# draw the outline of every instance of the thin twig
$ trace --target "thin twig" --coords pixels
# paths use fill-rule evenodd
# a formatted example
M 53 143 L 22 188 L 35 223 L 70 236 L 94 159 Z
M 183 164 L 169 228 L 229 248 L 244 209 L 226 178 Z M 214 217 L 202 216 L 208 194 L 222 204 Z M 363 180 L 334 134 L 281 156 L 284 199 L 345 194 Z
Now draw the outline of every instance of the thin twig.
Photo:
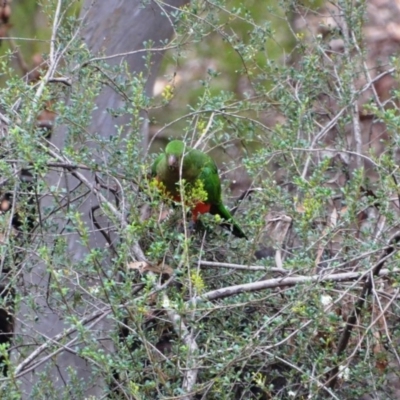
M 362 161 L 359 155 L 362 153 L 362 140 L 360 124 L 359 118 L 359 114 L 358 99 L 356 87 L 354 82 L 355 76 L 354 77 L 355 72 L 354 67 L 356 65 L 354 60 L 352 58 L 350 47 L 352 43 L 352 38 L 355 39 L 355 37 L 350 34 L 350 30 L 349 25 L 345 17 L 343 15 L 341 27 L 343 32 L 344 42 L 344 51 L 351 74 L 349 85 L 351 95 L 352 99 L 351 111 L 351 115 L 353 127 L 353 132 L 355 145 L 355 149 L 357 154 L 356 159 L 356 165 L 359 170 L 362 166 Z M 349 16 L 353 15 L 350 11 Z M 356 5 L 352 5 L 351 7 L 356 7 Z M 343 14 L 345 13 L 345 10 L 342 10 Z
M 290 273 L 292 271 L 282 268 L 271 267 L 257 266 L 249 266 L 245 265 L 228 263 L 216 262 L 201 260 L 200 259 L 199 264 L 199 265 L 205 267 L 209 267 L 226 268 L 242 270 L 247 271 L 260 271 L 267 272 L 280 273 L 286 275 Z

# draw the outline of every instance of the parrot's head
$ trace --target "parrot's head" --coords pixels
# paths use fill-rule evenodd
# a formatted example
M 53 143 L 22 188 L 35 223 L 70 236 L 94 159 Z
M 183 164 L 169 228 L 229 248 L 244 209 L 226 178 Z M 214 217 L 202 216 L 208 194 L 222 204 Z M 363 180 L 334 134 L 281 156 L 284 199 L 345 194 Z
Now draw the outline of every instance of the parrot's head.
M 178 140 L 174 140 L 170 142 L 167 144 L 165 151 L 167 159 L 167 165 L 170 170 L 179 170 L 181 164 L 185 146 L 184 142 Z

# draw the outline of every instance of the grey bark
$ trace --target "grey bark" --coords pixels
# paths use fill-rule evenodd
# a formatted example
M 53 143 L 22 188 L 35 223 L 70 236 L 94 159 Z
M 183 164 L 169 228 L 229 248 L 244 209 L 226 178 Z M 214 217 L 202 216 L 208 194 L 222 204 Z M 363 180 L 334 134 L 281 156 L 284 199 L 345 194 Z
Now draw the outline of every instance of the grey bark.
M 65 339 L 61 340 L 62 332 L 70 328 L 64 317 L 51 306 L 54 302 L 49 285 L 51 279 L 46 264 L 40 262 L 30 271 L 24 270 L 22 291 L 35 294 L 36 306 L 23 302 L 16 316 L 16 343 L 23 343 L 22 351 L 17 350 L 13 352 L 13 363 L 19 367 L 18 381 L 23 392 L 23 398 L 33 399 L 35 387 L 51 381 L 60 398 L 78 385 L 82 385 L 82 398 L 92 395 L 97 396 L 104 394 L 106 383 L 102 377 L 93 373 L 89 362 L 75 353 L 79 341 L 72 331 Z M 161 5 L 154 1 L 126 0 L 100 1 L 86 0 L 81 14 L 86 20 L 82 33 L 85 41 L 95 56 L 99 52 L 108 55 L 130 52 L 143 48 L 143 42 L 152 40 L 155 47 L 161 47 L 160 42 L 171 38 L 173 31 L 170 18 L 166 14 L 165 2 Z M 112 340 L 107 340 L 115 327 L 103 305 L 87 302 L 85 308 L 77 308 L 76 313 L 91 329 L 94 340 L 98 340 L 98 349 L 110 354 L 113 350 Z M 114 118 L 105 110 L 120 107 L 123 100 L 111 87 L 102 90 L 97 102 L 98 108 L 94 113 L 89 131 L 107 137 L 116 131 L 115 125 L 128 123 L 130 116 Z M 84 222 L 90 231 L 90 248 L 105 248 L 106 244 L 103 235 L 99 233 L 90 217 L 90 209 L 99 202 L 93 191 L 79 208 Z M 68 235 L 68 248 L 71 265 L 80 262 L 87 255 L 88 249 L 79 243 L 78 232 Z M 127 62 L 131 71 L 142 72 L 145 67 L 143 58 L 144 52 L 108 59 L 109 64 L 115 65 L 123 60 Z M 70 190 L 77 184 L 76 178 L 68 172 L 49 176 L 49 185 L 64 187 Z M 146 92 L 150 97 L 163 54 L 161 51 L 153 55 L 151 69 L 147 83 Z M 71 275 L 70 286 L 81 292 L 82 286 L 86 289 L 96 282 L 96 277 L 83 281 Z M 57 147 L 62 148 L 65 133 L 64 129 L 59 129 L 52 140 Z M 167 2 L 176 8 L 188 2 L 181 0 L 171 0 Z M 73 369 L 81 383 L 71 382 L 72 376 L 68 368 Z M 58 230 L 59 234 L 67 222 L 60 219 Z M 93 184 L 93 176 L 86 172 L 85 178 Z M 53 198 L 43 200 L 43 205 L 53 204 Z M 146 142 L 146 126 L 143 128 L 143 146 Z M 104 269 L 113 268 L 108 264 L 110 260 L 104 260 Z M 39 374 L 45 372 L 45 380 L 41 380 Z M 50 237 L 48 246 L 53 246 L 53 239 Z M 93 314 L 96 318 L 90 320 L 89 316 Z M 69 307 L 74 308 L 73 300 Z

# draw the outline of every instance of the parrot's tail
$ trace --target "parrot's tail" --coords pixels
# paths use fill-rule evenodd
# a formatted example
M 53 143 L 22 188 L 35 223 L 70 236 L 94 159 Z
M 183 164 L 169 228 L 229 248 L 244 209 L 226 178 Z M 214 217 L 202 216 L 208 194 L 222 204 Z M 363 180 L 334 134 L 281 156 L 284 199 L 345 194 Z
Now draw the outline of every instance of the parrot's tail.
M 247 239 L 247 237 L 239 225 L 235 220 L 229 211 L 223 204 L 219 204 L 221 205 L 213 206 L 211 207 L 209 212 L 214 215 L 217 214 L 226 221 L 221 224 L 223 226 L 232 232 L 235 236 L 239 238 L 243 238 Z

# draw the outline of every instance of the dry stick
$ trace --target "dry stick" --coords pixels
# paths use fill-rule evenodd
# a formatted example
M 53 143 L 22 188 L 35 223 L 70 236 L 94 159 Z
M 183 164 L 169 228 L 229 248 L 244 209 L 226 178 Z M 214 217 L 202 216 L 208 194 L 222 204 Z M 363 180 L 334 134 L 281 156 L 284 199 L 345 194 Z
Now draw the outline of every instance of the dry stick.
M 189 400 L 193 397 L 190 393 L 196 383 L 198 371 L 198 367 L 195 363 L 195 358 L 198 352 L 198 346 L 193 336 L 193 332 L 189 331 L 189 330 L 184 323 L 180 315 L 176 311 L 169 307 L 169 300 L 166 294 L 164 292 L 163 297 L 164 309 L 165 309 L 169 319 L 173 325 L 175 331 L 182 340 L 188 349 L 188 357 L 187 364 L 188 366 L 185 370 L 182 386 L 182 390 L 187 394 L 179 399 L 184 400 Z
M 373 280 L 375 276 L 381 275 L 388 270 L 381 270 L 384 264 L 389 257 L 393 255 L 396 250 L 395 244 L 397 244 L 400 240 L 400 232 L 398 232 L 389 240 L 389 246 L 382 255 L 378 263 L 369 274 L 364 284 L 359 298 L 355 305 L 352 313 L 347 320 L 345 328 L 339 340 L 337 351 L 337 358 L 339 359 L 346 349 L 354 326 L 357 320 L 361 315 L 362 308 L 366 300 L 367 296 L 372 292 Z M 327 387 L 334 388 L 337 381 L 339 369 L 339 365 L 336 365 L 329 374 L 326 384 Z

